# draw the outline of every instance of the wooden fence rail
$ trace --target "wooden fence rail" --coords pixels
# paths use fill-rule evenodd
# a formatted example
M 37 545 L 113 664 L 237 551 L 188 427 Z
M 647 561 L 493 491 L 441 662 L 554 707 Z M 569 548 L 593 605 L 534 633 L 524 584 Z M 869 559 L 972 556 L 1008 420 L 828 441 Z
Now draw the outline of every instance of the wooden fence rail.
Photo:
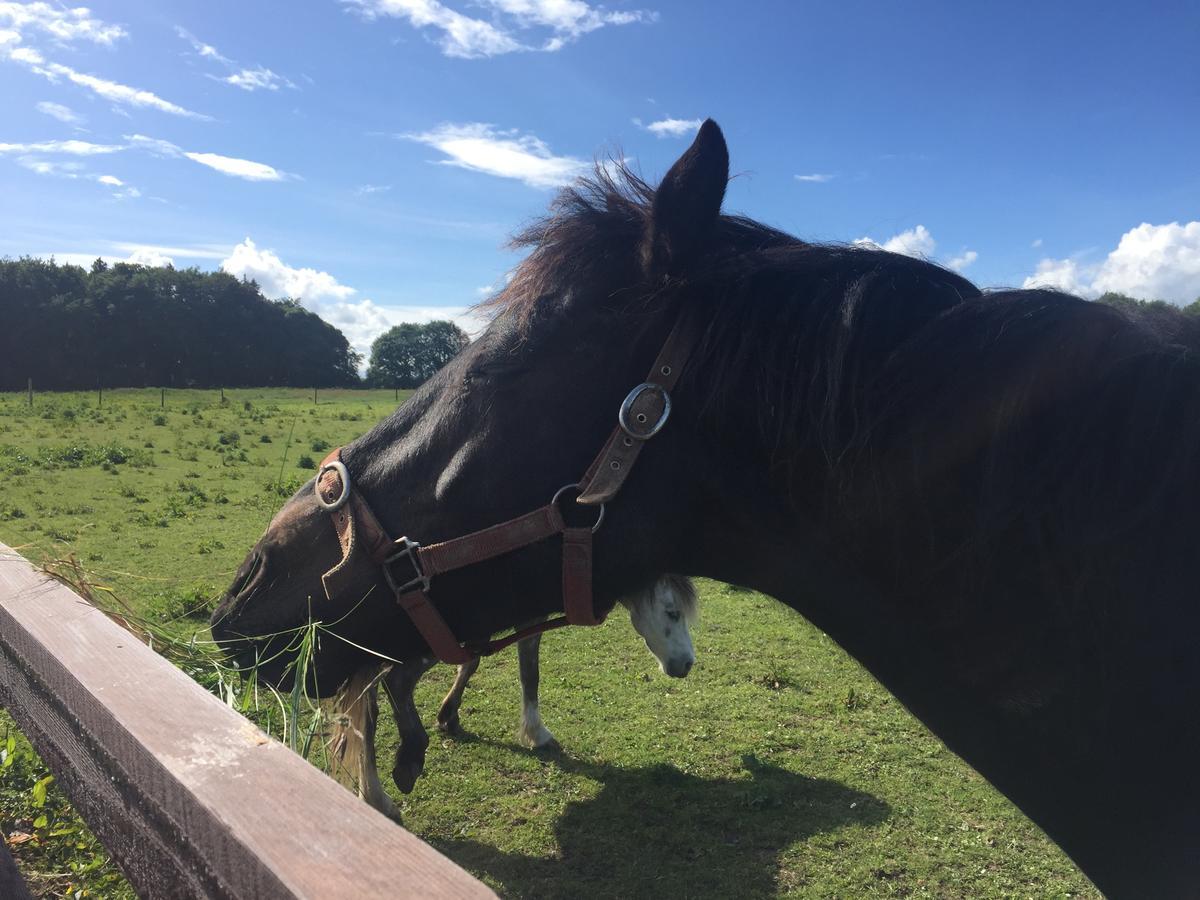
M 371 808 L 221 702 L 65 586 L 44 576 L 8 547 L 0 543 L 0 699 L 38 751 L 89 826 L 104 843 L 141 896 L 179 898 L 494 898 L 489 889 L 429 846 Z M 0 858 L 0 887 L 5 886 L 5 861 Z

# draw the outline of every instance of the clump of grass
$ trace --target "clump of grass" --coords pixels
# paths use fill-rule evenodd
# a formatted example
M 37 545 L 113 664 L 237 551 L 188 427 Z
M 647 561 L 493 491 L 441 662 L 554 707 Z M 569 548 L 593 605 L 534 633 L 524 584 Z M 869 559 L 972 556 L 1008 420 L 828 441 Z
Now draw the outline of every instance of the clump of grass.
M 301 455 L 297 461 L 297 467 L 301 469 L 311 470 L 316 468 L 316 462 L 311 456 L 305 455 Z

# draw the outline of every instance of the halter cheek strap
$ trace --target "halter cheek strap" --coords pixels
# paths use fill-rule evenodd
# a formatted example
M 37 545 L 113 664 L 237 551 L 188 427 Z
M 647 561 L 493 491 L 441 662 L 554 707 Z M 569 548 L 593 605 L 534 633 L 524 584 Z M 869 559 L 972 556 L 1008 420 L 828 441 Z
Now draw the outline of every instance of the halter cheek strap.
M 605 617 L 595 615 L 592 587 L 592 536 L 604 521 L 605 503 L 618 493 L 645 443 L 665 426 L 671 410 L 669 391 L 674 387 L 692 349 L 680 320 L 671 331 L 646 381 L 630 391 L 618 412 L 618 424 L 578 484 L 562 487 L 547 505 L 488 528 L 425 547 L 405 536 L 392 540 L 351 480 L 337 447 L 322 461 L 314 487 L 318 503 L 329 512 L 342 552 L 342 559 L 322 577 L 327 597 L 336 597 L 355 579 L 362 557 L 381 568 L 399 606 L 405 611 L 436 656 L 445 663 L 462 664 L 478 656 L 489 655 L 524 638 L 567 625 L 600 625 Z M 464 643 L 458 640 L 428 596 L 433 577 L 498 557 L 561 534 L 562 538 L 562 587 L 564 615 L 521 629 L 501 639 Z M 568 526 L 558 505 L 565 492 L 578 491 L 575 503 L 600 506 L 595 523 L 589 527 Z

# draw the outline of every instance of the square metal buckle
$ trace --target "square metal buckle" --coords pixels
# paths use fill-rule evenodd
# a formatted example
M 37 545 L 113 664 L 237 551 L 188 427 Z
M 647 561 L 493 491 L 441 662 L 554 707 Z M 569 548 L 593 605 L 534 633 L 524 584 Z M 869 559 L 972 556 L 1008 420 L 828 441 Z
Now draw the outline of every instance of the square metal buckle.
M 400 537 L 393 542 L 393 549 L 385 558 L 383 562 L 383 569 L 386 581 L 394 592 L 398 595 L 404 594 L 419 584 L 423 591 L 428 591 L 431 579 L 421 571 L 419 560 L 416 552 L 420 547 L 419 543 L 410 540 L 406 537 Z M 407 558 L 415 577 L 402 583 L 398 582 L 392 571 L 392 564 L 402 558 Z

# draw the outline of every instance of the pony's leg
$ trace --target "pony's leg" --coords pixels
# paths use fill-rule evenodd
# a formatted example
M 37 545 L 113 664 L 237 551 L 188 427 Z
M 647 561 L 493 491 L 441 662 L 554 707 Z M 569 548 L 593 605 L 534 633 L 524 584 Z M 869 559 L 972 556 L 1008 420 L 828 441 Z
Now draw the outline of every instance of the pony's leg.
M 373 807 L 392 818 L 398 818 L 399 814 L 392 800 L 383 787 L 378 774 L 375 740 L 378 718 L 378 685 L 373 683 L 364 696 L 366 707 L 363 723 L 363 739 L 362 751 L 358 756 L 357 776 L 359 796 Z
M 539 677 L 539 656 L 541 633 L 518 641 L 519 668 L 523 702 L 521 724 L 519 732 L 520 739 L 534 749 L 551 748 L 558 748 L 558 742 L 541 721 L 538 703 Z
M 403 793 L 411 792 L 416 780 L 422 773 L 429 739 L 416 709 L 413 697 L 414 688 L 420 679 L 437 661 L 432 658 L 423 658 L 411 663 L 393 666 L 385 677 L 384 684 L 393 709 L 400 737 L 400 744 L 396 751 L 392 774 L 394 782 Z
M 444 733 L 455 735 L 461 734 L 461 727 L 459 712 L 464 692 L 468 682 L 479 666 L 480 658 L 476 657 L 471 660 L 459 666 L 454 683 L 442 703 L 437 715 L 437 728 Z

